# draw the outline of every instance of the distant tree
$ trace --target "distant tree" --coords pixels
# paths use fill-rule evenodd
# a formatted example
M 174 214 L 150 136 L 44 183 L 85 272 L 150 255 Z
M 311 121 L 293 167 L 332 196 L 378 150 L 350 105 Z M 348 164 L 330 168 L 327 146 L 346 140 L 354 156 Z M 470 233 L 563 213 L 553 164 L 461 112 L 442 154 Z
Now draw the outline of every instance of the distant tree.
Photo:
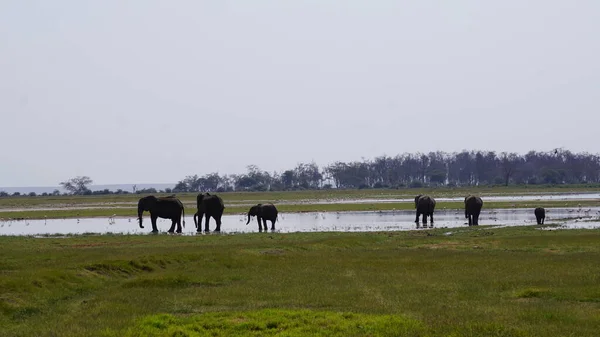
M 22 194 L 19 192 L 15 192 L 11 195 L 14 196 L 19 196 Z
M 57 189 L 55 189 L 52 193 L 53 196 L 59 196 L 61 194 L 59 190 Z
M 272 179 L 269 173 L 265 171 L 260 170 L 258 166 L 254 165 L 247 165 L 247 174 L 242 174 L 235 176 L 234 181 L 236 191 L 266 191 L 270 189 L 270 184 Z
M 192 176 L 187 176 L 182 180 L 177 183 L 173 189 L 173 192 L 196 192 L 200 190 L 202 182 L 202 180 L 198 175 L 194 175 Z
M 82 195 L 89 191 L 88 185 L 89 185 L 94 181 L 90 177 L 86 176 L 79 176 L 60 183 L 61 186 L 72 194 L 77 195 Z
M 113 192 L 107 189 L 103 189 L 105 190 L 100 190 L 94 191 L 90 194 L 97 195 L 106 195 L 113 194 Z M 87 194 L 88 193 L 87 191 L 83 194 Z
M 439 170 L 433 170 L 429 175 L 429 182 L 432 183 L 440 185 L 445 183 L 446 175 L 447 174 L 443 171 Z
M 280 179 L 284 189 L 290 190 L 291 189 L 296 185 L 296 180 L 295 174 L 293 170 L 285 170 L 281 175 Z
M 0 197 L 6 197 L 10 195 L 5 191 L 0 191 Z
M 186 192 L 188 191 L 188 187 L 186 183 L 182 180 L 183 181 L 179 181 L 175 186 L 174 185 L 173 192 Z
M 28 195 L 28 196 L 33 197 L 35 197 L 37 195 L 36 192 L 30 192 Z
M 517 154 L 513 153 L 508 154 L 504 151 L 501 155 L 501 168 L 504 179 L 505 186 L 509 186 L 510 179 L 515 172 L 516 167 L 517 169 L 517 164 L 520 158 Z
M 204 191 L 216 191 L 220 186 L 222 182 L 222 180 L 218 173 L 214 172 L 215 173 L 208 174 L 202 177 L 203 192 Z

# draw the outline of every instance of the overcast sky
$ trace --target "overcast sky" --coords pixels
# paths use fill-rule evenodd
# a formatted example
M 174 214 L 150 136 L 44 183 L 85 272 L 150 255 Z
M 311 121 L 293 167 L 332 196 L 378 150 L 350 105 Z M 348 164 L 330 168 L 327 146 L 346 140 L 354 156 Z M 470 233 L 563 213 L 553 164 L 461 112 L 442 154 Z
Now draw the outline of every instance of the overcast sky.
M 545 151 L 560 147 L 574 151 L 600 152 L 600 0 L 416 1 L 385 0 L 211 1 L 107 0 L 103 1 L 59 0 L 6 0 L 0 4 L 0 186 L 52 186 L 77 175 L 89 175 L 96 184 L 125 183 L 171 183 L 193 174 L 244 172 L 251 163 L 271 172 L 295 167 L 297 163 L 314 161 L 320 165 L 409 152 L 484 150 L 524 152 L 531 150 Z

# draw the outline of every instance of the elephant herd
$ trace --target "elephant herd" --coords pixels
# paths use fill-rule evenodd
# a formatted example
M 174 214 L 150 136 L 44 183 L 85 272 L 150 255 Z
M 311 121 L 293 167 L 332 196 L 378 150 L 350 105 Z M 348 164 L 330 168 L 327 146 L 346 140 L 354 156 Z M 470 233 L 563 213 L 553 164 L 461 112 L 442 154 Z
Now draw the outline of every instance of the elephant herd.
M 183 203 L 173 195 L 164 197 L 156 197 L 151 195 L 141 198 L 138 203 L 138 219 L 140 228 L 144 228 L 142 215 L 144 211 L 148 211 L 150 215 L 153 233 L 158 232 L 156 222 L 158 218 L 170 219 L 172 223 L 168 232 L 173 233 L 173 232 L 182 233 L 182 224 L 185 228 L 185 212 Z M 211 217 L 215 220 L 216 224 L 215 232 L 220 232 L 221 228 L 221 220 L 225 207 L 221 197 L 207 193 L 201 193 L 197 195 L 196 204 L 197 211 L 194 215 L 194 222 L 198 232 L 202 232 L 202 218 L 205 218 L 204 232 L 208 232 Z M 248 221 L 246 225 L 250 223 L 250 217 L 256 216 L 259 227 L 259 231 L 267 230 L 267 221 L 271 221 L 271 230 L 275 231 L 275 223 L 278 216 L 278 212 L 275 206 L 270 204 L 259 204 L 252 206 L 248 212 Z
M 183 203 L 173 195 L 164 197 L 156 197 L 151 195 L 141 198 L 138 203 L 138 219 L 140 228 L 144 228 L 142 215 L 144 211 L 149 211 L 152 227 L 152 232 L 158 232 L 156 222 L 158 218 L 170 219 L 172 223 L 168 232 L 182 233 L 182 224 L 185 228 L 185 212 Z M 215 233 L 221 231 L 221 220 L 225 207 L 221 197 L 207 193 L 201 193 L 197 195 L 196 206 L 197 210 L 193 217 L 197 232 L 202 232 L 202 218 L 205 217 L 204 231 L 209 232 L 210 217 L 214 219 L 216 223 Z M 246 225 L 250 223 L 250 218 L 256 216 L 260 232 L 268 230 L 267 221 L 271 221 L 271 231 L 275 231 L 275 223 L 278 218 L 278 210 L 272 203 L 252 205 L 247 214 L 248 218 Z M 418 195 L 414 198 L 416 213 L 415 223 L 419 224 L 419 217 L 422 216 L 422 224 L 426 227 L 428 217 L 433 228 L 433 218 L 436 202 L 433 197 L 426 195 Z M 469 226 L 477 226 L 479 222 L 479 217 L 483 204 L 482 199 L 477 196 L 469 195 L 464 198 L 465 215 Z M 543 225 L 545 218 L 545 208 L 538 207 L 534 211 L 537 223 Z
M 431 226 L 433 226 L 433 215 L 436 203 L 435 198 L 425 195 L 417 195 L 415 198 L 416 218 L 415 222 L 419 225 L 419 218 L 422 214 L 422 222 L 425 228 L 427 225 L 427 217 L 430 217 Z M 477 196 L 469 195 L 464 198 L 465 216 L 468 220 L 468 226 L 475 226 L 479 224 L 479 217 L 483 204 L 483 200 Z M 537 224 L 543 224 L 545 219 L 545 209 L 540 207 L 534 209 L 534 214 L 536 218 Z

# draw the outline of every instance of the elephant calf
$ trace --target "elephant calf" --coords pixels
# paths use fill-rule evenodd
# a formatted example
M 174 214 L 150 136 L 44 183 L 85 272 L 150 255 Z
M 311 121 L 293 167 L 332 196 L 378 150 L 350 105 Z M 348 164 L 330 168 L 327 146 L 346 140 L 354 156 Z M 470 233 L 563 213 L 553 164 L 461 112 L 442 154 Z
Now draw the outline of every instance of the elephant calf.
M 273 204 L 270 203 L 266 204 L 258 204 L 251 207 L 248 213 L 248 220 L 246 224 L 247 225 L 249 224 L 251 216 L 256 216 L 260 232 L 264 231 L 262 225 L 264 225 L 264 230 L 267 231 L 267 220 L 271 221 L 271 230 L 274 231 L 275 229 L 275 223 L 278 216 L 278 212 L 276 207 Z
M 534 212 L 538 226 L 540 224 L 544 224 L 545 216 L 545 209 L 541 207 L 537 207 L 539 208 L 535 208 Z

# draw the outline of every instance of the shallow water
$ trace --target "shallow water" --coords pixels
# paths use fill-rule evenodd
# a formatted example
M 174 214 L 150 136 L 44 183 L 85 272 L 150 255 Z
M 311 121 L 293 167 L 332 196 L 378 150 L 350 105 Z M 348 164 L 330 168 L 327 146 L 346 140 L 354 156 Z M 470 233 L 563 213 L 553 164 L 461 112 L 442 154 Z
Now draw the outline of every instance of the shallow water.
M 414 211 L 379 211 L 377 212 L 318 212 L 296 213 L 280 213 L 278 222 L 276 222 L 276 231 L 284 233 L 295 232 L 323 232 L 328 231 L 351 232 L 416 230 Z M 99 233 L 148 234 L 152 230 L 148 214 L 144 218 L 144 229 L 140 229 L 135 218 L 93 218 L 38 220 L 22 220 L 0 221 L 0 235 L 53 235 Z M 600 220 L 600 208 L 575 209 L 571 208 L 548 208 L 545 223 L 558 223 L 568 228 L 599 228 L 600 222 L 591 222 L 582 220 Z M 481 211 L 480 225 L 494 225 L 515 226 L 536 224 L 532 209 L 494 209 Z M 237 233 L 258 232 L 258 226 L 255 218 L 246 226 L 246 215 L 225 215 L 222 220 L 222 233 Z M 463 211 L 440 210 L 434 213 L 434 228 L 455 228 L 467 226 Z M 193 217 L 186 217 L 186 226 L 183 230 L 183 234 L 196 234 Z M 170 226 L 170 220 L 159 219 L 156 224 L 160 232 L 166 232 Z M 211 218 L 210 231 L 214 230 L 215 222 Z

